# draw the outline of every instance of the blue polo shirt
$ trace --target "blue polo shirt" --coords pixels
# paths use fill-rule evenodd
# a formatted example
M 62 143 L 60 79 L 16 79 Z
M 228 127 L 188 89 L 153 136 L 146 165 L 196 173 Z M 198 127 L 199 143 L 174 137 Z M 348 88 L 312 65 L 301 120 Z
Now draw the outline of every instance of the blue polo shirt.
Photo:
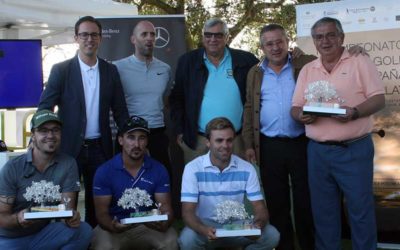
M 217 117 L 226 117 L 233 123 L 236 133 L 240 130 L 242 126 L 243 104 L 241 98 L 239 87 L 234 78 L 232 66 L 232 58 L 229 50 L 225 48 L 223 58 L 217 68 L 207 57 L 204 53 L 204 63 L 208 70 L 208 76 L 203 95 L 203 99 L 201 105 L 198 123 L 198 131 L 205 133 L 205 128 L 209 121 Z
M 136 211 L 133 209 L 124 209 L 117 204 L 126 188 L 134 188 L 136 187 L 147 191 L 151 196 L 151 198 L 154 202 L 154 193 L 166 193 L 170 192 L 169 176 L 167 170 L 162 164 L 148 156 L 145 156 L 143 165 L 139 171 L 136 178 L 131 175 L 123 166 L 122 155 L 118 154 L 108 161 L 99 167 L 95 174 L 93 188 L 93 196 L 112 196 L 112 200 L 109 209 L 109 213 L 111 217 L 115 216 L 119 219 L 128 218 L 131 213 Z M 151 209 L 151 207 L 140 207 L 138 211 L 147 211 Z

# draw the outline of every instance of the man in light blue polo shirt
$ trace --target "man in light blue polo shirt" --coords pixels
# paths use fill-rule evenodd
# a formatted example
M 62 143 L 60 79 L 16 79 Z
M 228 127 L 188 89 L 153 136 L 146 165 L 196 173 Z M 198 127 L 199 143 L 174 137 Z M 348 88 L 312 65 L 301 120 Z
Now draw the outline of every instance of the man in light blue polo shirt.
M 174 229 L 170 226 L 173 220 L 173 212 L 171 206 L 170 188 L 168 172 L 162 164 L 146 155 L 149 129 L 147 121 L 142 118 L 137 116 L 132 116 L 119 131 L 118 141 L 122 148 L 122 152 L 104 164 L 96 171 L 93 188 L 96 215 L 99 225 L 94 230 L 94 235 L 92 243 L 92 247 L 97 250 L 116 249 L 156 249 L 169 249 L 174 250 L 178 248 L 177 243 L 177 235 Z M 130 217 L 131 213 L 136 212 L 134 208 L 128 209 L 124 209 L 118 205 L 118 200 L 122 197 L 124 191 L 129 188 L 137 188 L 147 191 L 153 201 L 161 205 L 160 209 L 161 213 L 168 215 L 168 221 L 146 223 L 140 224 L 130 224 L 126 225 L 119 222 L 121 219 Z M 140 207 L 138 211 L 148 211 L 154 207 Z
M 185 163 L 207 152 L 204 134 L 207 123 L 215 117 L 226 117 L 233 123 L 236 135 L 234 146 L 234 153 L 244 158 L 244 151 L 243 142 L 241 137 L 243 106 L 246 99 L 246 78 L 251 67 L 258 63 L 258 59 L 251 53 L 241 50 L 233 49 L 228 46 L 229 31 L 226 23 L 218 18 L 213 18 L 206 21 L 203 28 L 203 47 L 189 52 L 180 57 L 175 76 L 175 83 L 168 100 L 171 108 L 171 119 L 174 131 L 177 136 L 177 142 L 183 151 Z
M 228 119 L 219 117 L 213 119 L 207 124 L 205 134 L 209 151 L 207 154 L 198 157 L 186 165 L 183 176 L 181 197 L 182 205 L 182 215 L 186 226 L 183 230 L 179 238 L 179 243 L 182 250 L 222 247 L 234 247 L 241 246 L 247 249 L 261 249 L 265 250 L 272 249 L 279 243 L 279 232 L 272 226 L 268 222 L 268 212 L 262 195 L 260 190 L 260 186 L 255 169 L 251 164 L 232 154 L 233 141 L 235 137 L 234 126 Z M 216 228 L 222 227 L 222 225 L 214 221 L 216 207 L 221 201 L 231 200 L 243 203 L 245 195 L 250 202 L 253 208 L 254 218 L 254 226 L 263 230 L 261 235 L 258 239 L 242 237 L 216 238 Z

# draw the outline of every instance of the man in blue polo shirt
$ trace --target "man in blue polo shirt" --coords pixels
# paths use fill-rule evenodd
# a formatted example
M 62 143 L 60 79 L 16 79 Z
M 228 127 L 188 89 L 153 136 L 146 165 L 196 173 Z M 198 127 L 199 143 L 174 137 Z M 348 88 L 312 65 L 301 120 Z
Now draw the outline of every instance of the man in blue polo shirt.
M 235 132 L 234 153 L 244 158 L 244 148 L 241 133 L 243 108 L 246 98 L 246 80 L 249 69 L 258 63 L 258 59 L 252 54 L 243 50 L 233 49 L 228 46 L 229 32 L 227 23 L 218 18 L 211 18 L 204 23 L 202 41 L 203 47 L 186 53 L 179 58 L 175 76 L 175 83 L 169 98 L 172 127 L 176 135 L 178 145 L 182 148 L 185 162 L 186 163 L 207 152 L 206 141 L 204 134 L 207 123 L 215 117 L 226 117 L 234 124 Z
M 261 249 L 265 250 L 272 249 L 278 245 L 279 239 L 279 233 L 273 226 L 268 223 L 268 212 L 263 198 L 255 169 L 251 164 L 232 154 L 233 146 L 233 142 L 235 137 L 234 126 L 227 118 L 214 118 L 207 124 L 205 135 L 207 139 L 207 145 L 209 149 L 209 153 L 198 157 L 186 165 L 183 176 L 181 197 L 182 205 L 182 216 L 186 225 L 179 238 L 179 242 L 181 249 L 186 250 L 222 247 L 236 247 L 241 246 L 247 249 Z M 245 193 L 252 206 L 254 215 L 254 226 L 262 230 L 261 236 L 257 238 L 240 237 L 216 238 L 216 229 L 223 226 L 215 221 L 216 211 L 216 206 L 221 202 L 228 200 L 236 201 L 243 204 Z
M 160 163 L 147 155 L 147 146 L 149 129 L 147 121 L 142 118 L 137 116 L 133 116 L 127 121 L 119 132 L 118 141 L 122 148 L 122 152 L 104 164 L 96 171 L 93 189 L 96 215 L 99 225 L 95 228 L 92 246 L 95 249 L 125 249 L 134 247 L 136 249 L 178 249 L 177 244 L 177 235 L 173 228 L 170 226 L 173 219 L 173 213 L 171 205 L 169 178 L 166 168 Z M 127 225 L 119 223 L 121 219 L 130 217 L 131 213 L 136 211 L 133 209 L 125 209 L 117 204 L 123 193 L 127 188 L 137 188 L 147 191 L 153 201 L 161 205 L 160 209 L 161 213 L 168 215 L 168 221 L 139 224 L 130 224 Z M 150 210 L 152 207 L 140 207 L 138 211 L 143 211 Z

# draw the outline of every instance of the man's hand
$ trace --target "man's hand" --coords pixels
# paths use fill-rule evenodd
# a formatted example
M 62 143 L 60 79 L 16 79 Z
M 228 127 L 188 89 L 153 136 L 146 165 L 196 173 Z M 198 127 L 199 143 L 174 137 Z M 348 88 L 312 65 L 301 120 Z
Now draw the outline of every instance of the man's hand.
M 355 45 L 351 47 L 348 50 L 348 51 L 351 56 L 355 56 L 356 57 L 361 54 L 362 55 L 364 55 L 369 56 L 369 55 L 364 48 L 361 47 L 357 45 Z
M 256 157 L 255 150 L 252 148 L 250 148 L 246 150 L 245 154 L 246 160 L 253 164 L 254 164 L 258 163 L 256 161 Z
M 353 120 L 353 118 L 355 114 L 356 111 L 354 109 L 347 106 L 342 106 L 339 108 L 346 109 L 346 114 L 344 115 L 336 115 L 331 117 L 334 118 L 343 123 L 349 122 L 349 121 Z
M 80 223 L 80 218 L 81 220 L 80 213 L 78 211 L 74 210 L 73 212 L 73 216 L 70 218 L 65 219 L 65 223 L 70 227 L 72 228 L 76 228 L 79 227 Z
M 298 117 L 298 121 L 299 121 L 304 124 L 310 124 L 314 122 L 317 118 L 317 116 L 316 115 L 306 114 L 302 113 L 304 112 L 300 112 Z
M 25 220 L 24 217 L 24 213 L 28 211 L 29 210 L 25 209 L 18 212 L 16 217 L 18 225 L 23 228 L 27 228 L 43 220 Z
M 299 47 L 295 47 L 291 50 L 292 54 L 291 52 L 293 58 L 298 58 L 303 55 L 305 54 Z
M 209 241 L 218 239 L 215 234 L 216 233 L 216 229 L 212 227 L 206 226 L 205 225 L 201 231 L 201 233 L 205 236 L 206 236 Z
M 115 216 L 113 220 L 112 219 L 112 224 L 113 232 L 117 233 L 121 233 L 126 231 L 134 227 L 136 227 L 136 224 L 121 224 Z

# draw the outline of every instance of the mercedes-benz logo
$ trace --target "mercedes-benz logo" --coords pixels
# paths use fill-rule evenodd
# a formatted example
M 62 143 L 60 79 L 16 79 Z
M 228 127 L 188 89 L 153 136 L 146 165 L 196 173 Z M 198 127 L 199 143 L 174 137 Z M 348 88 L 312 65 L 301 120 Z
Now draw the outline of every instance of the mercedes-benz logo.
M 158 48 L 162 48 L 168 45 L 170 38 L 170 36 L 168 30 L 162 27 L 155 27 L 156 34 L 155 41 L 155 47 Z

